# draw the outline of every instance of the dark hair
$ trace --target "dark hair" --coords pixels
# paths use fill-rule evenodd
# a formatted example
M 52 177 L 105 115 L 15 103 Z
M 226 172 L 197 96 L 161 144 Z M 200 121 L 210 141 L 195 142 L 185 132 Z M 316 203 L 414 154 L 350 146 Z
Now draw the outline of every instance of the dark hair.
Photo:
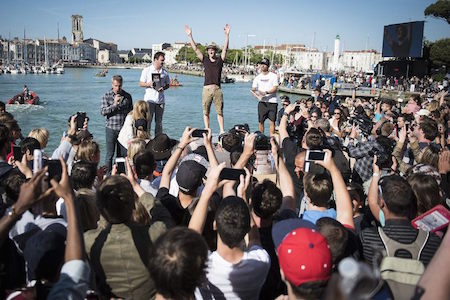
M 147 177 L 152 175 L 156 165 L 154 157 L 151 151 L 149 150 L 143 150 L 139 152 L 133 157 L 133 162 L 135 169 L 137 175 L 139 179 L 143 179 Z
M 10 146 L 11 135 L 10 132 L 9 128 L 5 126 L 2 124 L 0 124 L 0 151 L 1 151 L 7 147 L 5 146 Z M 1 156 L 1 152 L 0 154 Z
M 318 281 L 313 281 L 304 283 L 298 286 L 296 286 L 293 284 L 289 282 L 290 285 L 295 296 L 298 298 L 309 300 L 314 300 L 321 299 L 322 296 L 325 291 L 328 281 L 329 280 L 320 280 Z
M 241 242 L 250 229 L 250 214 L 247 205 L 242 198 L 234 196 L 229 196 L 222 200 L 215 214 L 215 219 L 217 226 L 217 232 L 224 244 L 231 248 L 237 247 Z
M 240 137 L 239 136 L 239 135 L 231 133 L 228 133 L 224 135 L 222 139 L 222 146 L 226 151 L 231 152 L 232 152 L 242 145 L 242 142 Z
M 354 182 L 347 184 L 347 190 L 350 196 L 350 199 L 352 200 L 356 199 L 364 208 L 366 196 L 363 188 L 360 184 Z
M 307 194 L 312 204 L 321 207 L 327 207 L 333 190 L 333 185 L 331 179 L 329 175 L 325 173 L 320 174 L 306 173 L 303 180 L 304 190 Z
M 230 153 L 230 163 L 231 165 L 235 165 L 238 161 L 241 155 L 243 150 L 241 149 L 243 148 L 240 148 Z
M 97 204 L 101 213 L 109 223 L 114 224 L 125 223 L 131 219 L 135 205 L 135 195 L 130 182 L 125 178 L 118 175 L 114 175 L 104 179 L 97 189 Z
M 307 147 L 312 150 L 319 150 L 323 149 L 324 141 L 325 136 L 323 131 L 320 129 L 316 128 L 312 128 L 310 129 L 309 129 L 305 136 L 305 139 Z
M 156 60 L 160 58 L 160 56 L 165 56 L 165 53 L 160 51 L 159 51 L 155 53 L 154 56 L 154 60 Z
M 281 190 L 277 187 L 275 183 L 270 180 L 266 179 L 261 183 L 256 185 L 252 193 L 252 204 L 253 210 L 256 215 L 264 219 L 272 217 L 276 211 L 280 208 L 282 201 L 282 194 Z
M 21 141 L 20 145 L 22 154 L 25 154 L 27 151 L 28 150 L 30 151 L 30 155 L 33 155 L 33 151 L 37 149 L 40 150 L 41 148 L 39 141 L 36 139 L 31 137 L 27 137 Z
M 95 181 L 97 174 L 97 166 L 95 163 L 87 161 L 77 161 L 72 167 L 71 172 L 71 176 L 70 176 L 74 190 L 78 190 L 84 188 L 91 189 Z
M 430 118 L 426 117 L 425 116 L 419 124 L 419 128 L 423 131 L 425 138 L 431 141 L 433 141 L 438 135 L 438 127 L 437 122 Z
M 332 256 L 333 264 L 336 264 L 344 255 L 348 240 L 348 233 L 346 228 L 339 222 L 334 219 L 328 217 L 324 217 L 317 220 L 316 225 L 318 227 L 319 231 L 326 239 L 330 248 L 330 251 Z
M 20 188 L 22 184 L 26 182 L 26 177 L 17 169 L 12 169 L 8 174 L 8 175 L 4 180 L 1 185 L 4 187 L 5 194 L 7 198 L 7 205 L 11 205 L 17 201 L 20 192 Z
M 329 119 L 324 118 L 320 118 L 322 119 L 317 120 L 317 127 L 321 129 L 321 130 L 325 132 L 329 132 L 330 130 L 330 124 L 328 120 Z
M 410 97 L 416 102 L 416 104 L 420 106 L 421 104 L 421 99 L 420 95 L 414 95 Z
M 3 110 L 7 109 L 6 108 L 5 103 L 1 101 L 0 102 L 0 108 Z
M 208 247 L 203 237 L 193 230 L 183 227 L 176 227 L 167 231 L 156 240 L 151 252 L 149 264 L 149 270 L 155 284 L 156 291 L 167 299 L 188 299 L 192 298 L 196 288 L 201 285 L 205 277 L 206 262 L 208 255 Z
M 413 192 L 410 185 L 405 179 L 398 175 L 385 176 L 380 182 L 381 189 L 383 198 L 389 211 L 396 216 L 403 217 L 411 217 L 411 216 L 415 210 L 415 201 Z
M 390 106 L 392 108 L 394 105 L 393 100 L 389 99 L 382 99 L 381 102 L 381 104 L 386 104 Z
M 123 79 L 121 75 L 115 75 L 112 77 L 112 81 L 116 81 L 122 84 L 123 83 Z
M 410 185 L 415 196 L 417 203 L 417 210 L 419 216 L 442 202 L 438 183 L 433 176 L 420 173 L 416 173 L 408 177 L 408 182 Z

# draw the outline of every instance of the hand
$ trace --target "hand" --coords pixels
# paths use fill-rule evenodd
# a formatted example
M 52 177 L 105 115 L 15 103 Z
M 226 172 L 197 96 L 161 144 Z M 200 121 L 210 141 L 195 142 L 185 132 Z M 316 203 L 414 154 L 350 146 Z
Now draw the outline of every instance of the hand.
M 180 140 L 179 145 L 180 147 L 185 148 L 188 144 L 197 139 L 198 138 L 192 138 L 191 135 L 195 128 L 191 128 L 188 126 L 187 126 L 184 131 Z
M 162 87 L 160 87 L 157 91 L 160 93 L 164 91 L 164 88 Z
M 126 174 L 119 174 L 122 176 L 128 179 L 128 180 L 134 188 L 136 184 L 137 186 L 138 184 L 134 176 L 134 173 L 130 165 L 128 158 L 125 159 L 126 170 Z
M 153 88 L 153 81 L 148 81 L 150 82 L 147 82 L 145 86 L 147 87 L 145 88 Z
M 407 135 L 406 126 L 404 126 L 400 129 L 399 134 L 399 142 L 404 143 L 406 140 Z
M 438 168 L 440 174 L 447 174 L 450 170 L 450 151 L 448 150 L 444 150 L 439 156 Z
M 222 170 L 226 167 L 226 163 L 222 161 L 222 163 L 215 167 L 211 167 L 207 180 L 205 184 L 204 191 L 215 192 L 217 189 L 219 185 L 219 177 Z
M 68 131 L 68 135 L 74 135 L 76 133 L 77 129 L 77 124 L 76 119 L 77 115 L 76 114 L 72 116 L 70 122 L 70 129 Z
M 288 114 L 289 114 L 294 111 L 294 109 L 298 106 L 296 105 L 298 104 L 295 103 L 291 104 L 286 107 L 285 106 L 284 112 Z
M 97 171 L 97 175 L 98 181 L 100 183 L 103 179 L 105 175 L 107 170 L 106 166 L 104 166 L 100 167 Z M 117 172 L 117 167 L 116 170 Z
M 22 160 L 21 162 L 17 161 L 14 161 L 14 163 L 22 174 L 24 174 L 27 179 L 32 177 L 32 170 L 27 166 L 27 162 L 26 155 L 23 155 Z
M 114 105 L 116 106 L 120 103 L 121 99 L 121 98 L 120 94 L 115 94 L 114 97 Z
M 249 134 L 248 132 L 245 136 L 244 141 L 244 145 L 243 154 L 252 155 L 254 151 L 254 143 L 256 136 L 257 135 L 254 133 Z
M 376 164 L 377 162 L 377 156 L 375 155 L 374 154 L 372 167 L 373 169 L 373 173 L 375 173 L 380 174 L 380 169 L 378 165 Z
M 229 24 L 226 24 L 224 28 L 225 35 L 227 35 L 228 36 L 230 32 L 230 28 Z
M 189 25 L 185 25 L 184 28 L 185 31 L 188 36 L 191 36 L 192 34 L 192 29 L 187 26 Z
M 115 164 L 112 166 L 111 173 L 112 177 L 113 175 L 117 175 L 118 170 L 116 169 L 118 168 L 117 164 Z
M 392 159 L 392 163 L 391 170 L 395 173 L 397 171 L 398 165 L 397 159 L 393 156 L 390 158 Z
M 358 131 L 356 126 L 354 125 L 353 124 L 352 130 L 350 136 L 350 138 L 356 139 L 358 135 Z
M 271 137 L 270 139 L 272 155 L 275 160 L 278 158 L 278 145 L 275 139 L 275 137 Z
M 33 176 L 30 180 L 21 185 L 19 196 L 17 201 L 15 205 L 16 211 L 18 214 L 22 214 L 27 210 L 35 203 L 41 200 L 48 195 L 52 191 L 48 191 L 42 195 L 41 192 L 42 181 L 45 177 L 45 173 L 47 172 L 47 166 Z
M 205 147 L 212 147 L 211 140 L 212 142 L 212 132 L 210 128 L 207 128 L 208 132 L 208 134 L 203 133 L 203 139 Z
M 83 130 L 88 130 L 88 125 L 89 119 L 90 118 L 86 117 L 84 122 L 83 125 Z
M 337 168 L 332 157 L 332 153 L 330 150 L 326 149 L 322 150 L 325 152 L 325 159 L 322 161 L 315 161 L 313 162 L 323 167 L 329 171 L 330 173 L 335 170 L 337 170 Z
M 50 183 L 52 186 L 52 188 L 57 196 L 61 197 L 65 200 L 66 200 L 73 196 L 73 189 L 72 189 L 68 173 L 66 164 L 62 157 L 59 158 L 62 167 L 62 171 L 61 180 L 58 182 L 54 179 L 51 180 Z
M 245 179 L 243 175 L 240 176 L 240 182 L 237 188 L 237 196 L 243 199 L 247 202 L 246 196 L 246 192 L 250 183 L 251 175 L 248 169 L 246 168 L 244 168 L 244 169 L 246 173 Z

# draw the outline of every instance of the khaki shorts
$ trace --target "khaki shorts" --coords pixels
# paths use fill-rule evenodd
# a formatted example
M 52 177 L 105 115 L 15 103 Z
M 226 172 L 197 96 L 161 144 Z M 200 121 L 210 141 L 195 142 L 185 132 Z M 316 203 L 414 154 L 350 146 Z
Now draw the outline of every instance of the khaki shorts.
M 203 114 L 209 116 L 210 112 L 211 104 L 213 102 L 217 114 L 219 115 L 223 115 L 223 94 L 221 88 L 217 87 L 204 87 L 202 93 L 202 102 Z

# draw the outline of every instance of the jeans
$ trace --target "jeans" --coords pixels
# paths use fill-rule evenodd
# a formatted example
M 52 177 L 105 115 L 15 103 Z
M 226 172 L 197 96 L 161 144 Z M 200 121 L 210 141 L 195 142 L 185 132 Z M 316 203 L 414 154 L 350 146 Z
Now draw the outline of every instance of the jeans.
M 121 157 L 122 155 L 121 146 L 117 139 L 120 131 L 116 130 L 106 127 L 106 151 L 105 164 L 107 168 L 107 174 L 111 174 L 113 155 L 114 157 L 114 153 L 116 150 L 116 157 Z
M 165 103 L 159 104 L 157 104 L 153 102 L 149 101 L 148 103 L 149 107 L 149 112 L 150 116 L 149 117 L 148 130 L 151 135 L 151 125 L 153 118 L 154 115 L 155 117 L 155 134 L 153 138 L 159 134 L 163 133 L 162 126 L 162 121 L 164 110 Z

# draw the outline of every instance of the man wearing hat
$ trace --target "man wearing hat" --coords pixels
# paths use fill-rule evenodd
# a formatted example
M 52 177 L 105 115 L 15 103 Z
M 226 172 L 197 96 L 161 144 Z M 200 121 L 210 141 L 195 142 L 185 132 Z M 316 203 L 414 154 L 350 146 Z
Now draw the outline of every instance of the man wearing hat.
M 277 116 L 277 120 L 276 125 L 279 126 L 282 116 L 283 116 L 285 107 L 286 107 L 291 103 L 289 97 L 285 95 L 281 96 L 281 101 L 282 107 L 278 112 Z
M 253 79 L 252 90 L 252 94 L 259 100 L 258 109 L 258 128 L 260 132 L 264 133 L 264 123 L 267 118 L 269 118 L 270 130 L 271 137 L 275 131 L 275 125 L 277 110 L 277 98 L 276 94 L 278 87 L 278 79 L 276 74 L 269 71 L 270 62 L 267 58 L 263 58 L 260 64 L 260 69 L 261 73 Z
M 220 133 L 224 133 L 223 102 L 223 95 L 220 84 L 221 84 L 221 76 L 223 64 L 226 57 L 226 53 L 228 48 L 229 40 L 230 27 L 227 23 L 224 28 L 225 36 L 225 40 L 224 47 L 219 57 L 215 57 L 218 49 L 214 42 L 207 47 L 208 56 L 206 58 L 203 54 L 197 47 L 192 36 L 192 29 L 185 25 L 185 31 L 189 38 L 191 45 L 197 56 L 202 62 L 204 69 L 205 77 L 202 95 L 202 103 L 204 122 L 205 128 L 209 128 L 209 116 L 211 104 L 213 101 L 216 111 L 220 129 Z

